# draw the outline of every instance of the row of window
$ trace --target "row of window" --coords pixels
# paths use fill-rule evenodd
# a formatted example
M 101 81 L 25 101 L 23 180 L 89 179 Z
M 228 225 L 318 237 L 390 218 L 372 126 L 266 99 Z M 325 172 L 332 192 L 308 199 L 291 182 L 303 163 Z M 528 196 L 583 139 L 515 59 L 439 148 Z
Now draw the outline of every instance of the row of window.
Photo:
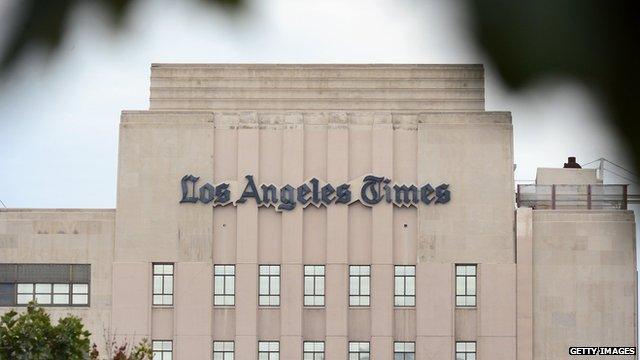
M 89 305 L 90 299 L 91 266 L 87 264 L 47 264 L 41 263 L 33 264 L 0 263 L 0 306 L 8 306 L 25 305 L 33 301 L 45 306 L 76 306 L 85 307 Z
M 43 305 L 88 305 L 89 293 L 89 284 L 46 283 L 17 283 L 17 304 L 28 304 L 31 300 Z
M 278 341 L 258 341 L 258 360 L 279 360 L 280 356 L 280 345 Z M 303 360 L 325 360 L 325 343 L 322 341 L 305 341 L 303 344 Z M 213 346 L 213 360 L 233 360 L 235 353 L 235 345 L 233 341 L 214 341 Z M 152 341 L 153 355 L 153 360 L 172 360 L 173 354 L 173 346 L 172 341 L 168 340 Z M 349 360 L 370 360 L 370 342 L 349 342 L 348 347 Z M 476 342 L 464 341 L 458 341 L 455 347 L 455 360 L 475 360 L 476 356 Z M 394 360 L 415 360 L 415 342 L 394 342 Z
M 2 283 L 0 286 L 0 294 L 7 299 L 1 305 L 25 305 L 32 301 L 42 305 L 79 306 L 87 306 L 89 303 L 89 284 L 69 283 Z
M 349 270 L 349 306 L 370 306 L 371 288 L 371 265 L 350 265 Z M 280 306 L 280 265 L 259 265 L 258 294 L 258 305 L 263 306 Z M 415 283 L 416 274 L 414 265 L 399 265 L 394 267 L 394 305 L 400 307 L 414 307 L 416 294 Z M 214 306 L 235 306 L 235 265 L 214 265 Z M 304 306 L 325 306 L 325 265 L 304 265 Z M 456 265 L 456 306 L 463 307 L 476 307 L 476 265 Z M 173 305 L 173 264 L 153 264 L 153 305 Z

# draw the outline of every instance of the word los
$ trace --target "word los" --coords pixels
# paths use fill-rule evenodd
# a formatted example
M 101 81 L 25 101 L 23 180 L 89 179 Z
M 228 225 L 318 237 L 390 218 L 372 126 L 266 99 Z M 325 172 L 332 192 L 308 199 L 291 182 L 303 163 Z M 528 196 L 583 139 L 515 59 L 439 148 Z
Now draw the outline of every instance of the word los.
M 223 182 L 216 185 L 208 183 L 198 186 L 199 177 L 192 175 L 185 175 L 181 180 L 182 197 L 180 203 L 199 203 L 224 206 L 231 203 L 235 205 L 244 203 L 252 199 L 260 206 L 272 206 L 278 210 L 292 210 L 299 204 L 304 207 L 311 204 L 317 207 L 322 205 L 327 206 L 333 204 L 349 204 L 358 201 L 368 206 L 372 206 L 381 202 L 391 203 L 397 206 L 415 206 L 420 203 L 427 205 L 432 204 L 444 204 L 450 201 L 451 195 L 448 184 L 442 184 L 436 187 L 426 184 L 418 188 L 416 185 L 392 184 L 390 179 L 382 176 L 367 175 L 353 181 L 336 186 L 326 183 L 314 178 L 296 187 L 287 184 L 281 187 L 270 184 L 256 185 L 253 175 L 246 175 L 244 185 L 233 181 Z
M 569 355 L 636 355 L 636 347 L 569 347 Z

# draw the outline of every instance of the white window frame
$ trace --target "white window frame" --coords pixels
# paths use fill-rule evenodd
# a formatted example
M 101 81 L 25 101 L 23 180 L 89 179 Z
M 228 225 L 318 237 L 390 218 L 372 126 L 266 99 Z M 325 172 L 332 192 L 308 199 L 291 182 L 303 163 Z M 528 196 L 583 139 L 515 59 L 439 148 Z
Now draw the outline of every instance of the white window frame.
M 72 290 L 71 295 L 72 293 L 72 304 L 80 306 L 83 305 L 88 305 L 89 301 L 89 284 L 72 284 L 71 286 Z
M 303 360 L 325 360 L 325 345 L 324 341 L 303 341 Z
M 304 306 L 315 307 L 320 307 L 325 305 L 325 265 L 304 265 Z
M 477 345 L 475 341 L 457 341 L 455 345 L 455 360 L 475 360 L 476 358 Z
M 371 282 L 371 265 L 349 265 L 349 306 L 356 307 L 366 307 L 370 306 Z
M 213 360 L 234 360 L 235 352 L 235 345 L 234 341 L 213 341 Z
M 280 265 L 259 265 L 258 294 L 258 306 L 266 306 L 275 307 L 280 306 Z
M 394 360 L 415 360 L 415 342 L 394 342 Z
M 52 283 L 52 305 L 61 305 L 70 304 L 70 301 L 75 294 L 76 293 L 70 294 L 76 285 L 83 285 L 87 287 L 87 289 L 84 293 L 88 293 L 88 288 L 88 284 L 73 284 L 73 285 L 66 283 Z M 74 305 L 78 305 L 82 304 L 85 305 L 88 303 L 88 294 L 87 294 L 85 302 L 73 302 Z
M 348 345 L 348 360 L 370 360 L 370 342 L 366 342 L 350 341 Z
M 152 340 L 152 346 L 153 360 L 173 360 L 173 340 Z
M 235 306 L 235 265 L 214 265 L 214 306 Z
M 396 265 L 394 268 L 394 305 L 397 307 L 415 307 L 416 295 L 416 269 L 415 265 Z
M 16 288 L 17 298 L 16 303 L 20 305 L 27 305 L 30 301 L 34 301 L 35 289 L 34 291 L 35 283 L 17 283 Z
M 21 282 L 16 284 L 16 294 L 15 303 L 19 306 L 28 305 L 29 302 L 33 301 L 42 306 L 53 307 L 57 306 L 66 307 L 72 306 L 83 307 L 89 306 L 89 284 L 83 283 L 50 283 L 46 282 L 30 283 Z
M 280 350 L 279 341 L 258 341 L 258 360 L 279 360 Z
M 152 280 L 153 291 L 152 298 L 152 306 L 173 306 L 174 300 L 174 286 L 175 284 L 174 279 L 175 267 L 173 263 L 152 263 L 152 271 L 153 275 Z
M 455 302 L 457 307 L 477 307 L 477 264 L 456 264 L 455 268 L 456 274 L 456 282 L 455 284 L 456 298 Z

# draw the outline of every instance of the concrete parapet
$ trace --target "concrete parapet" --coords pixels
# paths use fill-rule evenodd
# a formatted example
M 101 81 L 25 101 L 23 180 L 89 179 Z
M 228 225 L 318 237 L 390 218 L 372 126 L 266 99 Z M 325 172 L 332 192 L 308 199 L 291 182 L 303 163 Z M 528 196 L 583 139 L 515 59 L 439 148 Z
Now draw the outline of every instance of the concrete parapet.
M 335 109 L 356 111 L 377 110 L 417 111 L 484 111 L 484 70 L 482 65 L 374 65 L 370 64 L 354 65 L 321 65 L 311 64 L 301 65 L 249 64 L 154 64 L 151 68 L 151 89 L 150 110 L 177 110 L 181 109 L 198 110 L 330 110 Z

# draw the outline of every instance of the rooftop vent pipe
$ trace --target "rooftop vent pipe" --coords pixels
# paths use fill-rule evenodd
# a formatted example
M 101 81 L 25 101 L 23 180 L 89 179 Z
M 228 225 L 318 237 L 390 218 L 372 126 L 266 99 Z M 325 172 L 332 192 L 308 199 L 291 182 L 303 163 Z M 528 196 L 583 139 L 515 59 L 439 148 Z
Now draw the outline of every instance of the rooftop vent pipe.
M 576 161 L 576 157 L 568 157 L 568 162 L 564 164 L 563 168 L 574 168 L 581 169 L 581 167 Z

